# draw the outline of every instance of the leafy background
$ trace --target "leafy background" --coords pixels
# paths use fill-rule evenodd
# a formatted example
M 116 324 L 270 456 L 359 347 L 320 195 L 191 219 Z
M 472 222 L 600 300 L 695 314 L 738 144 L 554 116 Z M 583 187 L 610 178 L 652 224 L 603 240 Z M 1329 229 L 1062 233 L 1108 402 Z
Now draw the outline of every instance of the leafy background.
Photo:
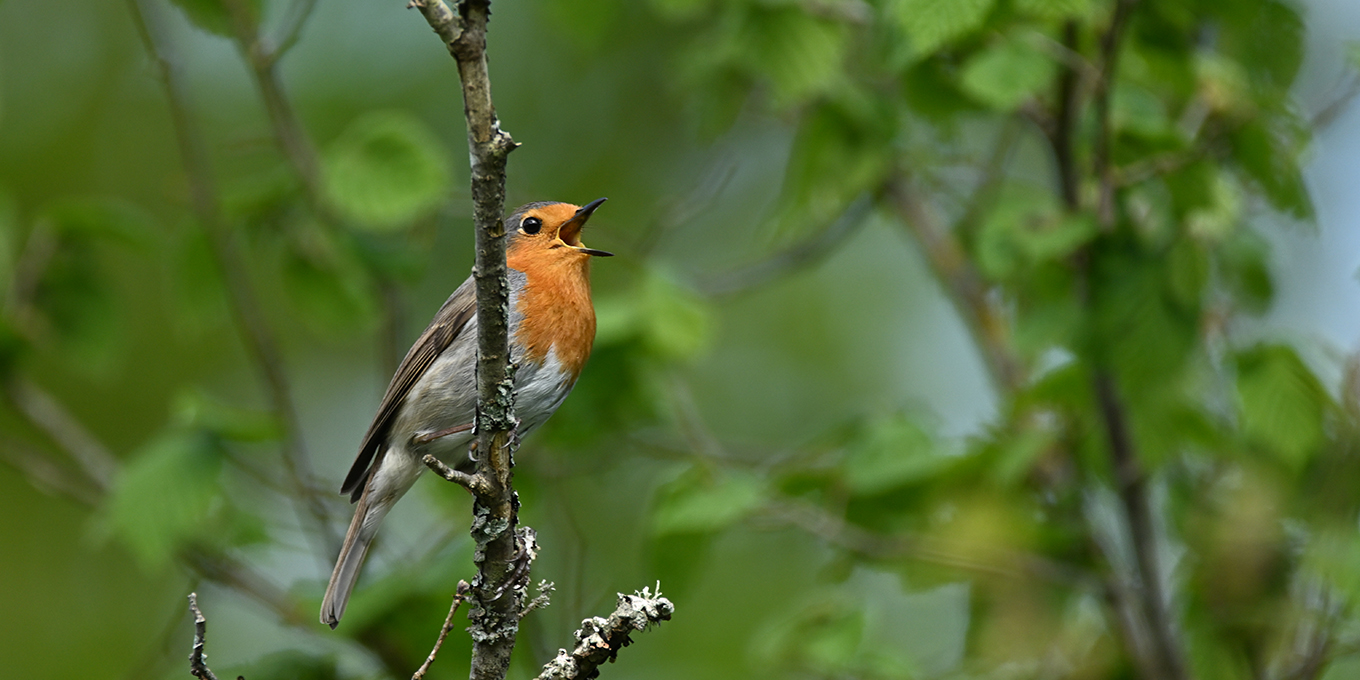
M 580 618 L 609 611 L 615 594 L 660 581 L 679 613 L 603 671 L 611 677 L 1156 678 L 1155 663 L 1179 659 L 1187 678 L 1347 678 L 1360 666 L 1355 600 L 1360 595 L 1357 263 L 1355 67 L 1360 11 L 1343 0 L 1145 0 L 1125 6 L 1106 0 L 611 0 L 496 3 L 489 50 L 498 112 L 522 147 L 510 157 L 510 201 L 610 199 L 588 229 L 588 242 L 621 255 L 593 268 L 600 324 L 594 356 L 574 395 L 518 457 L 524 515 L 545 548 L 534 575 L 557 583 L 553 605 L 526 621 L 515 671 L 525 676 L 564 645 Z M 428 480 L 394 514 L 341 629 L 328 632 L 313 615 L 348 511 L 336 488 L 397 358 L 471 264 L 464 142 L 454 65 L 418 16 L 397 3 L 87 2 L 78 6 L 14 0 L 0 3 L 0 454 L 0 660 L 14 677 L 182 677 L 190 633 L 183 595 L 196 588 L 209 617 L 210 662 L 223 677 L 401 677 L 419 665 L 469 564 L 465 493 Z M 217 210 L 196 210 L 167 98 L 134 19 L 138 12 L 177 72 L 214 179 Z M 259 33 L 274 41 L 296 24 L 301 38 L 272 65 L 247 47 Z M 454 635 L 431 677 L 465 676 L 467 643 Z M 1100 41 L 1118 24 L 1113 63 Z

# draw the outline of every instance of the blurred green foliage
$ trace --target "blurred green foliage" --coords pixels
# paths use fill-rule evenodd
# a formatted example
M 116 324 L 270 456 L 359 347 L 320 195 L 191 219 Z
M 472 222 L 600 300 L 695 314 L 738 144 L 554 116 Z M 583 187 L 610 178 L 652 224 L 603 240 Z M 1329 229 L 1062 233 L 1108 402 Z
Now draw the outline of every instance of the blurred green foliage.
M 521 450 L 517 481 L 544 550 L 534 574 L 558 582 L 553 607 L 527 618 L 514 672 L 526 676 L 564 644 L 581 616 L 605 614 L 613 595 L 661 580 L 677 618 L 626 651 L 606 676 L 861 678 L 1338 678 L 1355 665 L 1360 571 L 1360 360 L 1346 359 L 1340 380 L 1315 365 L 1316 347 L 1279 341 L 1253 320 L 1273 305 L 1269 224 L 1311 219 L 1314 208 L 1298 164 L 1311 130 L 1289 93 L 1306 47 L 1300 8 L 1282 0 L 604 0 L 496 3 L 489 50 L 502 124 L 525 146 L 511 157 L 510 201 L 613 199 L 592 221 L 588 240 L 621 254 L 593 271 L 599 328 L 591 364 L 559 414 Z M 1 435 L 6 583 L 0 657 L 20 676 L 180 677 L 189 635 L 179 598 L 200 588 L 217 673 L 258 678 L 404 677 L 425 657 L 457 579 L 469 577 L 463 493 L 428 482 L 396 516 L 336 633 L 312 621 L 347 506 L 333 493 L 395 360 L 471 262 L 461 119 L 453 64 L 419 19 L 396 4 L 148 0 L 92 4 L 87 15 L 10 2 L 0 7 L 0 329 Z M 467 643 L 455 633 L 429 678 L 465 674 Z M 182 99 L 172 105 L 143 39 L 170 65 Z M 154 612 L 129 606 L 130 592 L 155 600 Z M 205 153 L 185 156 L 181 132 Z

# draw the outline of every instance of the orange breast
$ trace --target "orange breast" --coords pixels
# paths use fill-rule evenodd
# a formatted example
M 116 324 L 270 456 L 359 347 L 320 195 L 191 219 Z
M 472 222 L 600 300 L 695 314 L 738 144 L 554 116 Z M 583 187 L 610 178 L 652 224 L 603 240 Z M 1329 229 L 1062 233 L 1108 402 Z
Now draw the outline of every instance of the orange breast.
M 550 351 L 555 350 L 559 360 L 575 379 L 580 373 L 591 351 L 596 324 L 590 293 L 588 274 L 590 256 L 570 248 L 518 247 L 507 253 L 507 266 L 526 274 L 527 281 L 516 306 L 524 316 L 515 333 L 515 340 L 525 346 L 526 357 L 537 362 L 545 361 Z

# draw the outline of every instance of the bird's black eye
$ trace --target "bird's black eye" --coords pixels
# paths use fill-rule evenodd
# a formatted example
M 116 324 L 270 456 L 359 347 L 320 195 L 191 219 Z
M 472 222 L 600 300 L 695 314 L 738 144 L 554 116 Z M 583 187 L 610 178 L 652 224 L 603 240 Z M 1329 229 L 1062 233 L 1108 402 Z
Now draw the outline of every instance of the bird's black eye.
M 540 218 L 531 216 L 525 218 L 521 223 L 521 231 L 531 235 L 539 233 L 542 227 L 542 222 Z

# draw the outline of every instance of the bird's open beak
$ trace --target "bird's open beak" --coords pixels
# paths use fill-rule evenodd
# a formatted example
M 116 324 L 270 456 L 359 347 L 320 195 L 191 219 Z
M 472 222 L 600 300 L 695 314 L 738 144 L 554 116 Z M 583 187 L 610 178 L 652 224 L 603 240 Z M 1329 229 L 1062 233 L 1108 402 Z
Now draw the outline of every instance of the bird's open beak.
M 562 225 L 558 233 L 560 239 L 570 247 L 589 255 L 605 257 L 612 256 L 610 252 L 588 248 L 583 245 L 580 240 L 580 234 L 586 222 L 594 211 L 608 199 L 600 198 L 582 207 L 574 214 L 572 218 Z

